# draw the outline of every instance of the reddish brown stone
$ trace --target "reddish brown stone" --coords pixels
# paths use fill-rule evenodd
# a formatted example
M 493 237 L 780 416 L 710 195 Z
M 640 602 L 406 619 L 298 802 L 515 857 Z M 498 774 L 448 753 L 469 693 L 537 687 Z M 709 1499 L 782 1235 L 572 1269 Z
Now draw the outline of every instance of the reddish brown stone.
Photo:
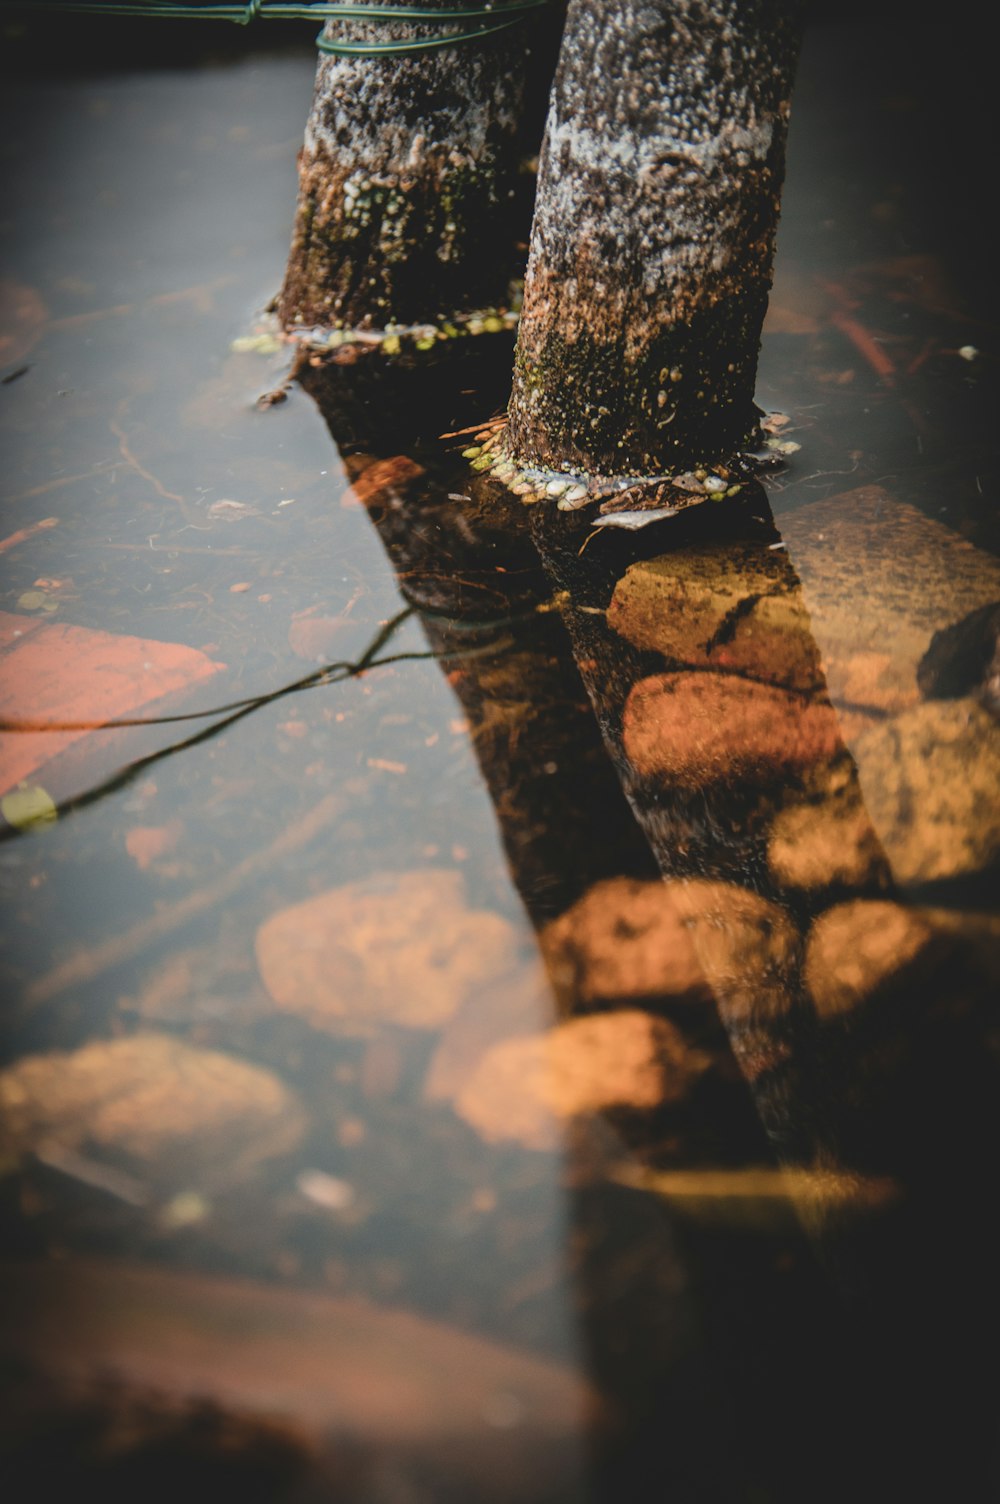
M 960 877 L 987 869 L 1000 858 L 1000 726 L 977 700 L 928 701 L 858 736 L 852 747 L 865 806 L 898 883 L 908 885 Z
M 543 1030 L 554 1022 L 556 1004 L 549 978 L 539 962 L 535 961 L 515 968 L 475 991 L 444 1027 L 439 1045 L 432 1058 L 424 1085 L 424 1096 L 428 1101 L 453 1100 L 486 1053 L 503 1040 Z
M 607 614 L 608 625 L 637 647 L 662 653 L 666 658 L 692 666 L 738 672 L 763 682 L 803 691 L 823 688 L 818 652 L 796 577 L 785 555 L 757 542 L 684 549 L 630 566 L 616 586 Z
M 766 783 L 798 774 L 836 754 L 841 745 L 836 715 L 828 704 L 809 700 L 776 687 L 716 672 L 660 674 L 637 682 L 629 697 L 623 717 L 624 749 L 637 774 L 692 789 L 747 782 Z
M 708 996 L 711 992 L 672 888 L 660 881 L 642 881 L 621 877 L 595 884 L 573 907 L 543 930 L 540 940 L 548 969 L 564 1009 L 605 1003 L 660 998 L 692 1000 Z
M 913 974 L 914 969 L 929 964 L 936 937 L 934 927 L 921 912 L 885 900 L 858 900 L 836 906 L 818 918 L 808 936 L 804 978 L 819 1016 L 826 1018 L 847 1014 Z
M 786 1014 L 796 999 L 801 958 L 801 940 L 798 928 L 786 910 L 755 893 L 725 882 L 697 880 L 669 883 L 671 895 L 683 917 L 695 951 L 727 1027 L 738 1030 L 751 1023 L 777 1020 Z
M 887 872 L 885 855 L 853 780 L 848 790 L 814 802 L 793 804 L 781 810 L 772 823 L 768 848 L 768 862 L 772 876 L 783 887 L 813 891 L 832 887 L 861 888 L 885 882 Z
M 802 584 L 802 594 L 833 702 L 899 711 L 920 701 L 916 672 L 934 633 L 1000 596 L 1000 563 L 958 533 L 876 486 L 866 486 L 801 507 L 778 519 L 791 563 Z
M 157 1479 L 163 1464 L 163 1436 L 220 1438 L 198 1478 L 212 1478 L 215 1497 L 230 1496 L 225 1465 L 235 1443 L 249 1432 L 283 1435 L 299 1465 L 299 1483 L 279 1497 L 311 1497 L 338 1504 L 388 1497 L 466 1499 L 502 1504 L 514 1498 L 533 1504 L 575 1496 L 583 1427 L 598 1417 L 598 1401 L 583 1380 L 564 1366 L 404 1310 L 381 1309 L 368 1301 L 125 1264 L 65 1259 L 43 1266 L 6 1265 L 0 1278 L 0 1347 L 4 1360 L 43 1378 L 44 1420 L 58 1403 L 78 1424 L 67 1433 L 72 1445 L 91 1412 L 103 1406 L 105 1448 L 87 1454 L 86 1477 L 119 1481 L 124 1463 L 129 1478 Z M 278 1498 L 257 1476 L 252 1496 Z
M 649 1014 L 633 1010 L 594 1015 L 569 1021 L 546 1033 L 509 1039 L 492 1048 L 456 1098 L 456 1111 L 488 1141 L 516 1140 L 525 1147 L 539 1150 L 559 1147 L 562 1125 L 574 1116 L 618 1108 L 648 1111 L 683 1100 L 696 1080 L 712 1063 L 706 1054 L 688 1047 L 676 1027 Z
M 318 1029 L 341 1034 L 368 1035 L 385 1023 L 420 1029 L 437 1029 L 484 984 L 509 969 L 518 956 L 518 936 L 513 926 L 499 915 L 467 908 L 460 872 L 432 869 L 402 874 L 382 874 L 329 891 L 278 912 L 261 926 L 256 939 L 257 961 L 265 985 L 279 1008 L 298 1015 Z

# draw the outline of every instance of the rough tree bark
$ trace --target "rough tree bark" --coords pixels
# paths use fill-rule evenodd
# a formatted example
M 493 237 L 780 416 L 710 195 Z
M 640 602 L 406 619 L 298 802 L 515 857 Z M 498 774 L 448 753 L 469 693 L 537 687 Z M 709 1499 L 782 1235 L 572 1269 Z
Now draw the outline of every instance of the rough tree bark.
M 753 399 L 759 340 L 770 285 L 791 87 L 799 40 L 801 0 L 571 0 L 546 128 L 505 450 L 520 464 L 611 476 L 672 473 L 723 461 L 751 441 L 759 415 Z
M 483 39 L 411 53 L 365 56 L 321 56 L 304 145 L 299 157 L 300 191 L 292 248 L 277 311 L 285 327 L 372 331 L 403 325 L 444 323 L 474 310 L 494 321 L 508 312 L 515 242 L 526 230 L 531 196 L 518 188 L 524 128 L 530 114 L 529 81 L 549 32 L 528 13 L 514 26 Z M 375 44 L 441 36 L 440 27 L 395 20 L 351 22 L 350 41 Z M 344 40 L 344 22 L 330 21 L 323 36 Z M 448 10 L 448 0 L 422 0 L 428 10 Z

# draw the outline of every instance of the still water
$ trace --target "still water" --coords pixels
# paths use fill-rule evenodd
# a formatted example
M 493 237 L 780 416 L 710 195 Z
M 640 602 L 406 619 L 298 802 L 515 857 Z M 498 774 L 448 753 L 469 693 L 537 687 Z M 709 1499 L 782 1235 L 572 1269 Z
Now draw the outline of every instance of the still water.
M 19 80 L 3 132 L 0 656 L 4 1028 L 0 1072 L 4 1456 L 18 1498 L 55 1499 L 90 1482 L 107 1498 L 385 1501 L 776 1501 L 892 1497 L 919 1484 L 970 1500 L 996 1490 L 996 1272 L 998 728 L 995 302 L 928 85 L 935 45 L 852 24 L 811 28 L 799 77 L 775 286 L 757 392 L 782 462 L 758 487 L 631 533 L 514 499 L 461 457 L 503 403 L 510 353 L 486 335 L 438 377 L 375 378 L 356 365 L 291 373 L 264 311 L 283 273 L 314 60 L 308 46 L 101 68 Z

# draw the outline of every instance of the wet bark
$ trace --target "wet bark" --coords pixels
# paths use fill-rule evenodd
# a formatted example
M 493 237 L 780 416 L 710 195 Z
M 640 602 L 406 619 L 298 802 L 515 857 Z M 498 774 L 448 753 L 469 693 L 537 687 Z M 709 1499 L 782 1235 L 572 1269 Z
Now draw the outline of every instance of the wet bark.
M 527 231 L 531 193 L 519 168 L 539 89 L 534 74 L 554 48 L 549 23 L 528 17 L 492 38 L 398 55 L 350 57 L 321 55 L 304 145 L 299 158 L 300 192 L 292 247 L 278 309 L 285 327 L 367 330 L 450 319 L 468 311 L 507 309 L 511 276 L 520 273 L 514 243 Z M 395 21 L 351 23 L 350 40 L 374 44 L 440 35 L 440 28 Z M 344 22 L 330 21 L 324 35 L 344 40 Z M 445 0 L 427 0 L 427 9 L 446 9 Z
M 571 0 L 542 152 L 508 433 L 508 451 L 519 463 L 603 474 L 649 475 L 724 461 L 752 439 L 758 414 L 753 399 L 759 340 L 770 285 L 792 80 L 799 36 L 799 0 L 658 0 L 654 3 Z

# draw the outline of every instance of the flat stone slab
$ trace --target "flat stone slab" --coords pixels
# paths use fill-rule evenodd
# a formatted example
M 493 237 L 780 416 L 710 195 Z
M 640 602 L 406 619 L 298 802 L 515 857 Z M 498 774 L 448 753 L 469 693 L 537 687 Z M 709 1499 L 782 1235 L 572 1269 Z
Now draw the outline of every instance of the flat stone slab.
M 211 678 L 225 668 L 200 651 L 186 646 L 117 634 L 0 611 L 0 720 L 27 722 L 42 729 L 50 724 L 64 729 L 0 732 L 0 794 L 25 780 L 71 746 L 99 730 L 110 721 L 123 718 L 171 694 Z
M 49 1265 L 6 1264 L 0 1271 L 0 1350 L 45 1383 L 43 1403 L 79 1409 L 85 1426 L 89 1410 L 106 1406 L 105 1425 L 120 1446 L 124 1419 L 130 1448 L 141 1455 L 143 1406 L 152 1412 L 147 1467 L 155 1467 L 165 1417 L 204 1428 L 206 1414 L 219 1414 L 231 1429 L 256 1427 L 284 1441 L 331 1504 L 377 1504 L 389 1497 L 499 1504 L 515 1499 L 535 1504 L 582 1499 L 583 1428 L 597 1416 L 595 1396 L 574 1372 L 549 1361 L 403 1310 L 383 1309 L 365 1301 L 130 1264 L 72 1259 Z
M 916 672 L 934 633 L 962 619 L 971 612 L 1000 598 L 1000 562 L 942 523 L 931 518 L 877 486 L 868 486 L 812 503 L 778 519 L 792 566 L 801 581 L 802 595 L 833 703 L 862 705 L 893 712 L 909 708 L 921 699 Z

